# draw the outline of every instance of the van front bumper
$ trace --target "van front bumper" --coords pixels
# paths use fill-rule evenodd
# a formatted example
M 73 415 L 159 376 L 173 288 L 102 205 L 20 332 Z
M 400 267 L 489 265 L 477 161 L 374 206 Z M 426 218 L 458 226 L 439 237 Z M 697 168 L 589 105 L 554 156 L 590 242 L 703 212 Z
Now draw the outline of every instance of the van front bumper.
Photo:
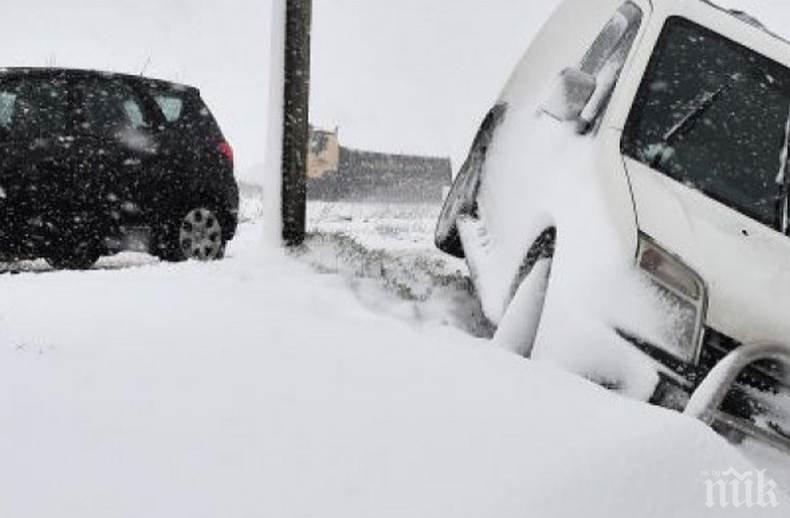
M 710 328 L 705 328 L 699 364 L 688 364 L 645 341 L 620 331 L 621 336 L 656 363 L 659 375 L 659 382 L 649 403 L 688 414 L 716 428 L 725 428 L 756 439 L 790 454 L 790 436 L 788 429 L 774 430 L 757 425 L 754 419 L 760 416 L 755 410 L 758 406 L 745 390 L 732 390 L 739 386 L 765 393 L 790 393 L 790 345 L 745 345 Z

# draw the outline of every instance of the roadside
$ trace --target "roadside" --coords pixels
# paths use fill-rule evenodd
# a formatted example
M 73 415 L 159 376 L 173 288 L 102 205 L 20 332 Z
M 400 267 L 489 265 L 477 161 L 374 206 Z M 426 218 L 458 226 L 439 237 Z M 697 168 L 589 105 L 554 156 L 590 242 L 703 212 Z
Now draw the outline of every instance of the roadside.
M 417 204 L 341 204 L 310 202 L 308 210 L 310 234 L 304 247 L 296 255 L 321 272 L 338 274 L 347 281 L 351 289 L 367 307 L 418 324 L 430 323 L 451 326 L 477 337 L 491 337 L 492 330 L 477 301 L 463 261 L 447 256 L 436 249 L 433 243 L 433 230 L 440 207 L 435 205 Z

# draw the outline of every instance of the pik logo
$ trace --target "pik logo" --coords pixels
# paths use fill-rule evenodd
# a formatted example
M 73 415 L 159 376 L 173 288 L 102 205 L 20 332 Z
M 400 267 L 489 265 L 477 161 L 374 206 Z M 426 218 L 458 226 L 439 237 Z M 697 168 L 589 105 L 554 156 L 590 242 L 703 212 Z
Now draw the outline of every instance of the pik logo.
M 777 495 L 778 487 L 777 483 L 766 475 L 765 469 L 760 471 L 754 470 L 740 473 L 733 468 L 726 471 L 705 473 L 706 504 L 707 508 L 743 508 L 747 509 L 756 508 L 778 508 L 779 500 Z

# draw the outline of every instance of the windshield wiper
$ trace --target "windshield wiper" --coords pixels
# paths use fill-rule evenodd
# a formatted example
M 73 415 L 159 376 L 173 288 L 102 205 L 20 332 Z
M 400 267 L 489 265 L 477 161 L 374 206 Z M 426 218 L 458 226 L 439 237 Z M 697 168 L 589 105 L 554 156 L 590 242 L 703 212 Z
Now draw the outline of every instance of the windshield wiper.
M 681 120 L 677 124 L 667 131 L 663 137 L 663 141 L 665 145 L 671 145 L 680 137 L 685 135 L 694 128 L 696 124 L 701 118 L 732 85 L 732 83 L 728 82 L 712 93 L 706 93 L 700 103 Z
M 781 162 L 780 169 L 776 182 L 779 187 L 779 192 L 777 213 L 780 223 L 781 231 L 786 234 L 790 226 L 790 175 L 788 169 L 790 158 L 790 106 L 788 109 L 788 117 L 785 128 L 785 134 L 784 143 L 780 158 Z
M 672 155 L 671 151 L 674 144 L 678 138 L 687 134 L 695 127 L 697 122 L 701 119 L 723 94 L 729 90 L 738 79 L 737 75 L 713 92 L 706 92 L 698 104 L 691 109 L 682 119 L 668 130 L 662 137 L 660 147 L 650 161 L 651 167 L 658 170 L 667 157 Z

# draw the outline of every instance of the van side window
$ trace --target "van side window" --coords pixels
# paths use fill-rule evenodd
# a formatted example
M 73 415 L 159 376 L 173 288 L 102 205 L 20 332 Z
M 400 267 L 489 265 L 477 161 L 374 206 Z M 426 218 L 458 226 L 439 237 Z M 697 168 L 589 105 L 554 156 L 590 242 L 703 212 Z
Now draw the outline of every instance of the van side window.
M 787 157 L 790 132 L 790 70 L 780 64 L 693 22 L 675 16 L 667 22 L 652 56 L 624 130 L 621 147 L 624 154 L 760 222 L 778 227 L 782 219 L 780 207 L 789 173 Z
M 636 38 L 643 16 L 641 9 L 630 1 L 620 7 L 598 36 L 582 59 L 579 67 L 581 71 L 595 78 L 596 82 L 596 88 L 587 106 L 582 114 L 581 119 L 591 125 L 595 123 L 600 114 L 604 111 Z

